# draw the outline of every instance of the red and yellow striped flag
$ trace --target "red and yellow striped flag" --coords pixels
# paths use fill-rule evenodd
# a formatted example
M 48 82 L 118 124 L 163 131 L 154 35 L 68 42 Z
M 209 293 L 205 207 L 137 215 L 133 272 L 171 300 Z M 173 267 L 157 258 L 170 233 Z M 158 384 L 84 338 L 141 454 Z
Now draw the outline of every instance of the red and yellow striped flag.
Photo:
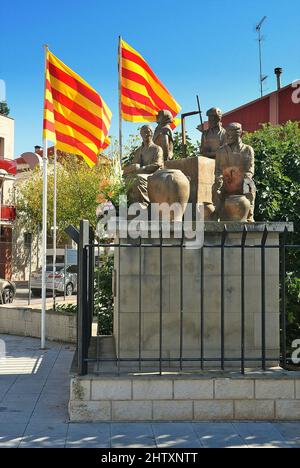
M 57 149 L 69 153 L 75 154 L 81 156 L 91 168 L 97 163 L 97 157 L 99 153 L 109 145 L 108 133 L 112 114 L 110 110 L 101 97 L 90 85 L 49 51 L 47 51 L 46 72 L 45 100 L 44 109 L 44 137 L 54 143 Z
M 181 108 L 140 54 L 123 40 L 121 40 L 120 47 L 120 52 L 122 65 L 121 76 L 121 92 L 122 118 L 127 121 L 138 122 L 151 122 L 156 121 L 156 116 L 160 110 L 169 110 L 172 114 L 174 118 L 180 112 Z

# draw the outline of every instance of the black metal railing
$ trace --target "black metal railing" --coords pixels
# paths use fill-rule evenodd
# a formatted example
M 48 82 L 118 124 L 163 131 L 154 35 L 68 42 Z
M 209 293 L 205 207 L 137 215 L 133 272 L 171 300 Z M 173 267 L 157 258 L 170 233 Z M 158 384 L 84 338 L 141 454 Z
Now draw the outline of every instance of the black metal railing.
M 101 346 L 92 346 L 92 339 L 99 340 L 103 337 L 92 337 L 93 308 L 95 283 L 94 279 L 95 263 L 95 256 L 101 247 L 107 247 L 107 243 L 95 243 L 94 234 L 87 221 L 82 221 L 78 232 L 73 231 L 72 238 L 78 242 L 78 320 L 77 353 L 78 373 L 83 376 L 89 372 L 116 372 L 117 374 L 130 365 L 139 371 L 151 369 L 161 374 L 166 370 L 182 371 L 188 369 L 199 370 L 219 368 L 224 371 L 227 363 L 234 363 L 240 367 L 240 371 L 244 374 L 247 367 L 255 366 L 259 363 L 262 370 L 266 370 L 269 364 L 274 362 L 274 356 L 267 356 L 267 317 L 266 296 L 267 292 L 266 277 L 266 252 L 274 250 L 279 257 L 278 272 L 273 272 L 274 276 L 278 273 L 279 285 L 278 298 L 280 306 L 280 353 L 278 360 L 284 368 L 287 361 L 286 255 L 287 249 L 300 249 L 300 245 L 287 244 L 288 230 L 287 226 L 280 235 L 280 242 L 272 244 L 268 239 L 269 233 L 267 225 L 262 233 L 260 244 L 248 243 L 248 227 L 244 225 L 239 243 L 228 243 L 228 231 L 225 225 L 220 235 L 220 242 L 202 245 L 199 254 L 200 272 L 199 348 L 195 356 L 184 356 L 184 294 L 184 258 L 185 248 L 183 236 L 175 245 L 162 238 L 162 229 L 156 242 L 143 242 L 142 237 L 135 241 L 117 242 L 109 244 L 118 254 L 115 267 L 120 274 L 122 249 L 135 249 L 139 257 L 138 264 L 137 300 L 138 318 L 138 343 L 135 350 L 136 356 L 122 357 L 121 337 L 122 327 L 121 321 L 117 320 L 117 347 L 115 356 L 105 356 L 101 351 Z M 148 248 L 159 249 L 159 285 L 158 356 L 143 357 L 142 335 L 143 309 L 142 266 L 142 252 Z M 163 353 L 164 345 L 163 271 L 164 253 L 167 248 L 179 249 L 179 303 L 179 328 L 178 332 L 179 350 L 178 357 L 165 357 Z M 205 261 L 204 257 L 206 249 L 219 249 L 220 257 L 220 355 L 207 356 L 204 330 L 208 312 L 205 307 Z M 226 324 L 225 278 L 226 256 L 227 249 L 238 249 L 240 253 L 240 276 L 237 281 L 240 286 L 240 348 L 238 357 L 227 355 L 225 346 Z M 247 356 L 246 337 L 247 327 L 246 286 L 246 254 L 249 249 L 255 249 L 260 252 L 261 342 L 259 355 Z M 116 292 L 117 310 L 120 310 L 121 284 L 122 278 L 118 275 Z

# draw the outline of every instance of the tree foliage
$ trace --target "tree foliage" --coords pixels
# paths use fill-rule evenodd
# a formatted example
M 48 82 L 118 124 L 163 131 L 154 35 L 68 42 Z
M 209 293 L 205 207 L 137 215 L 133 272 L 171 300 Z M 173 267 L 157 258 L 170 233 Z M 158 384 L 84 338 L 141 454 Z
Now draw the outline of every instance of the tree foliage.
M 102 179 L 109 177 L 112 169 L 110 163 L 102 164 L 91 169 L 81 160 L 73 156 L 69 155 L 59 161 L 57 169 L 57 215 L 58 241 L 64 237 L 64 231 L 67 226 L 71 224 L 78 226 L 81 219 L 88 219 L 94 228 L 97 223 L 96 209 L 97 207 L 97 196 L 99 192 L 99 185 Z M 32 232 L 35 232 L 42 223 L 42 205 L 43 175 L 41 169 L 36 169 L 29 177 L 19 183 L 17 191 L 17 205 L 18 215 L 23 225 Z M 48 232 L 53 225 L 53 206 L 54 182 L 53 165 L 49 167 L 48 187 Z
M 95 284 L 94 307 L 94 313 L 98 318 L 98 334 L 103 335 L 110 335 L 113 331 L 113 314 L 114 306 L 113 297 L 112 280 L 113 276 L 114 260 L 112 256 L 106 255 L 102 260 L 100 267 L 96 268 L 94 279 Z
M 255 153 L 255 178 L 257 190 L 255 217 L 256 221 L 289 221 L 294 222 L 295 233 L 289 236 L 288 241 L 300 245 L 300 131 L 298 122 L 289 122 L 282 126 L 264 125 L 262 129 L 252 134 L 247 134 L 243 140 L 254 147 Z M 287 249 L 287 278 L 286 282 L 287 296 L 288 330 L 289 343 L 299 337 L 300 329 L 300 250 Z
M 193 143 L 191 139 L 187 134 L 186 136 L 186 157 L 190 157 L 199 156 L 200 154 L 200 144 L 199 142 Z M 181 132 L 175 132 L 174 135 L 174 154 L 173 159 L 182 159 L 183 157 L 182 142 L 182 136 Z
M 1 101 L 0 104 L 0 115 L 8 116 L 10 112 L 10 110 L 6 102 L 5 101 Z
M 252 134 L 248 134 L 244 137 L 244 141 L 254 147 L 255 153 L 255 179 L 257 187 L 256 212 L 255 213 L 257 220 L 280 221 L 293 221 L 295 224 L 295 231 L 300 232 L 300 198 L 299 194 L 300 188 L 300 130 L 297 123 L 289 122 L 282 126 L 278 126 L 264 125 L 262 129 L 257 131 Z

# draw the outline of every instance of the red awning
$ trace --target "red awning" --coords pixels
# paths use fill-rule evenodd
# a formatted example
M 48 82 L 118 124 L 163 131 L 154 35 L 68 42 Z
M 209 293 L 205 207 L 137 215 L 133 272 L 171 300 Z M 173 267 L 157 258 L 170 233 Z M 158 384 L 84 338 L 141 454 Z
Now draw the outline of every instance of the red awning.
M 17 171 L 17 165 L 15 161 L 13 160 L 4 159 L 0 159 L 0 170 L 5 170 L 8 174 L 12 175 L 16 175 Z
M 16 209 L 14 206 L 2 205 L 0 208 L 0 221 L 12 222 L 15 221 L 16 217 Z

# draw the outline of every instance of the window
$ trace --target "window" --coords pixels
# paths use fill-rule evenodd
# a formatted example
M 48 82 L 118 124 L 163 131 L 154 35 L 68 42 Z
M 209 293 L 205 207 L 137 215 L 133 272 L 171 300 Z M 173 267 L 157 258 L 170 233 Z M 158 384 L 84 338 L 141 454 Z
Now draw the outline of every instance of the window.
M 57 255 L 56 258 L 56 264 L 64 264 L 64 255 Z M 53 255 L 47 255 L 46 260 L 47 264 L 51 265 L 52 263 L 53 265 Z

